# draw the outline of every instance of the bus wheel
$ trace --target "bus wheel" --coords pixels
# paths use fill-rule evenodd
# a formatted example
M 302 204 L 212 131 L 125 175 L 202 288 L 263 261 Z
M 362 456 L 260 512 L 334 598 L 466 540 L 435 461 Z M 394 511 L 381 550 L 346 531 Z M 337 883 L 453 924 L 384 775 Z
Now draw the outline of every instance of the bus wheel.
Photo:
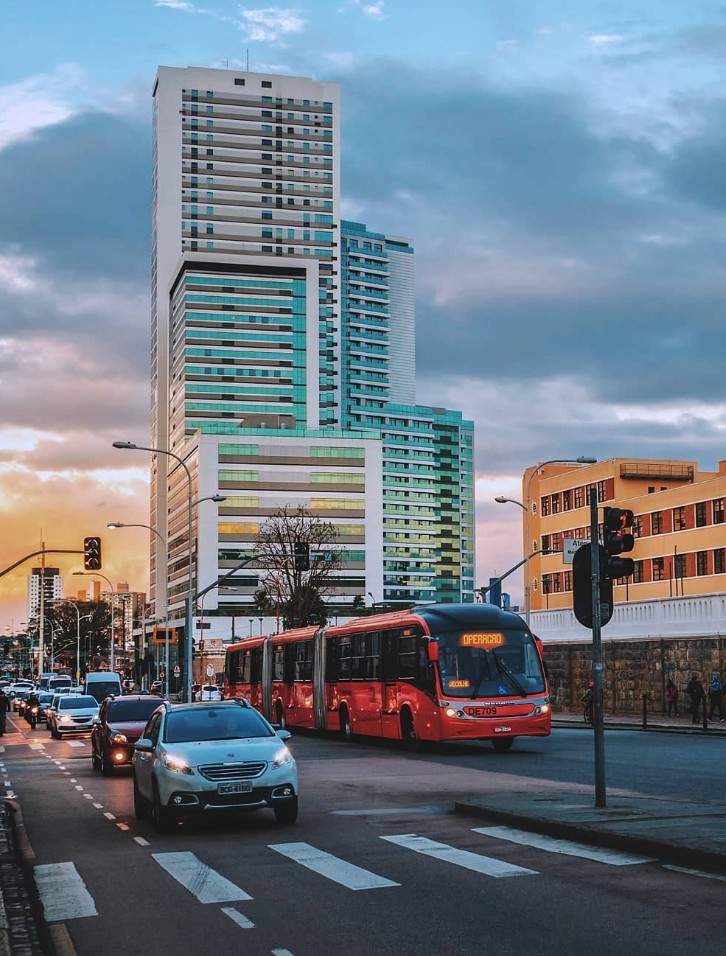
M 349 713 L 347 707 L 344 706 L 340 708 L 339 715 L 339 719 L 340 733 L 344 740 L 349 741 L 353 740 L 353 733 Z
M 286 725 L 284 709 L 279 699 L 276 705 L 276 722 L 280 727 L 284 729 Z
M 512 748 L 514 741 L 513 736 L 508 738 L 496 738 L 492 739 L 492 744 L 495 751 L 500 752 L 507 752 Z
M 414 720 L 410 710 L 404 709 L 401 713 L 401 738 L 406 749 L 413 751 L 419 749 L 419 742 L 416 733 Z

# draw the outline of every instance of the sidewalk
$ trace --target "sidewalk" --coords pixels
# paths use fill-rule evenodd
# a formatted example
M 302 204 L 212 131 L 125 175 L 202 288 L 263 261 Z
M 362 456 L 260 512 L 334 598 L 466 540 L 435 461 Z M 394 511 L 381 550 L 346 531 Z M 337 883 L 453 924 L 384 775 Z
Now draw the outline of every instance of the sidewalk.
M 457 812 L 482 817 L 488 821 L 572 841 L 645 855 L 669 864 L 726 875 L 726 802 L 694 802 L 669 798 L 635 796 L 619 791 L 605 791 L 605 807 L 595 807 L 595 789 L 570 784 L 521 782 L 525 790 L 493 794 L 454 804 Z M 726 722 L 708 722 L 708 729 L 692 725 L 690 714 L 678 718 L 648 717 L 647 729 L 643 729 L 642 716 L 613 716 L 605 714 L 604 720 L 605 732 L 628 730 L 649 733 L 673 733 L 726 738 Z M 559 726 L 593 732 L 579 714 L 558 714 L 553 717 L 554 734 Z

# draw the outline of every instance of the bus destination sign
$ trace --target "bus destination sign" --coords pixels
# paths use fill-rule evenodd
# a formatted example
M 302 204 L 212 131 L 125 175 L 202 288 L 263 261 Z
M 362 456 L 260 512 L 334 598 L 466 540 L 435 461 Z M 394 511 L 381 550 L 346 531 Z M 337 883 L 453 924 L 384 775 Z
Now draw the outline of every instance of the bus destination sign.
M 505 637 L 503 633 L 499 632 L 474 632 L 461 634 L 460 645 L 466 647 L 476 647 L 493 648 L 501 646 L 505 643 Z

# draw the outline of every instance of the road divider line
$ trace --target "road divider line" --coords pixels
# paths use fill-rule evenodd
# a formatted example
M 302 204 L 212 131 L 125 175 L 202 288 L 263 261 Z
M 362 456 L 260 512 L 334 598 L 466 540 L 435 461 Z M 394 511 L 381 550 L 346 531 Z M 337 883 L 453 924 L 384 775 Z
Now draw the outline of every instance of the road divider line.
M 253 897 L 199 860 L 194 853 L 181 851 L 155 854 L 151 855 L 171 876 L 202 903 L 219 903 L 253 899 Z
M 105 818 L 111 821 L 115 820 L 117 818 L 113 814 L 109 812 L 106 812 L 103 814 Z
M 312 871 L 352 890 L 364 890 L 399 886 L 401 885 L 318 849 L 307 843 L 287 843 L 283 844 L 269 845 L 270 849 L 288 858 Z
M 71 861 L 62 863 L 39 865 L 34 867 L 35 881 L 44 911 L 46 922 L 59 922 L 98 915 L 94 901 L 80 875 Z
M 254 923 L 237 910 L 232 907 L 222 907 L 221 912 L 228 916 L 240 927 L 244 929 L 250 929 L 254 928 Z
M 150 845 L 149 841 L 145 840 L 144 838 L 139 836 L 136 836 L 132 839 L 136 842 L 141 846 L 148 846 Z
M 553 838 L 543 835 L 504 826 L 473 828 L 473 832 L 486 836 L 558 854 L 567 855 L 615 866 L 625 866 L 653 862 L 655 858 L 630 854 L 625 852 L 596 847 L 578 842 Z
M 401 835 L 382 836 L 381 839 L 421 854 L 495 878 L 501 878 L 530 875 L 537 875 L 538 871 L 533 870 L 465 850 L 458 849 L 414 834 L 403 834 Z

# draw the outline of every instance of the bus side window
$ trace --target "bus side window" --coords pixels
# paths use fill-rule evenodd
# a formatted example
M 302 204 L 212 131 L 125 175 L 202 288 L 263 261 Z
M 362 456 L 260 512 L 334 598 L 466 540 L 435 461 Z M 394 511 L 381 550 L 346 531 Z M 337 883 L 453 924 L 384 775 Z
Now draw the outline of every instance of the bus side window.
M 278 682 L 284 681 L 285 647 L 285 645 L 276 645 L 273 650 L 272 667 L 272 680 Z
M 326 640 L 326 681 L 335 682 L 339 679 L 339 652 L 340 638 L 336 636 Z
M 385 631 L 380 634 L 382 648 L 381 649 L 381 669 L 380 676 L 383 681 L 393 681 L 397 679 L 398 675 L 397 632 L 389 631 Z
M 351 680 L 352 656 L 352 642 L 350 636 L 344 635 L 339 638 L 338 680 Z
M 261 679 L 262 663 L 262 648 L 259 647 L 251 650 L 250 661 L 249 683 L 253 684 L 259 684 Z

